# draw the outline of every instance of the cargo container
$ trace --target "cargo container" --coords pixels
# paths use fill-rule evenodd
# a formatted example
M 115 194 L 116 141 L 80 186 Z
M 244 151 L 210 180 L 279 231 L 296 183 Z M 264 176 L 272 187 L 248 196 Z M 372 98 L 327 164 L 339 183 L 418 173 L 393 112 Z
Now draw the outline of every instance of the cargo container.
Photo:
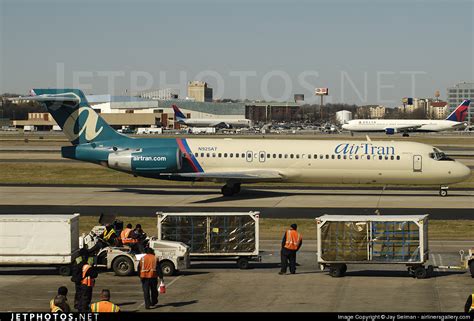
M 161 240 L 182 242 L 190 247 L 190 256 L 192 261 L 203 260 L 235 260 L 240 269 L 248 269 L 250 261 L 260 261 L 259 248 L 259 212 L 217 212 L 171 213 L 157 212 L 158 224 L 158 238 Z
M 50 215 L 34 214 L 32 215 L 0 215 L 0 266 L 32 266 L 36 267 L 45 266 L 49 266 L 56 267 L 61 275 L 69 275 L 71 271 L 71 265 L 73 258 L 79 250 L 79 214 L 67 215 Z
M 317 260 L 321 268 L 329 268 L 329 274 L 334 277 L 344 276 L 347 269 L 347 264 L 405 264 L 408 268 L 409 274 L 417 278 L 425 278 L 432 273 L 433 267 L 425 268 L 424 263 L 429 259 L 428 238 L 428 215 L 329 215 L 325 215 L 316 218 L 317 228 Z

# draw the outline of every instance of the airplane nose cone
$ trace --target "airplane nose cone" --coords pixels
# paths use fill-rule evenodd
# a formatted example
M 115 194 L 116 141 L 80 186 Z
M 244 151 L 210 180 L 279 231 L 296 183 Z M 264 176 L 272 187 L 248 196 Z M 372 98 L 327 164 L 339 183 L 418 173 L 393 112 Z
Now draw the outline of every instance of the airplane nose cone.
M 458 163 L 459 166 L 458 167 L 456 170 L 456 176 L 458 177 L 463 181 L 468 179 L 471 175 L 471 169 L 465 165 L 461 163 Z
M 349 128 L 349 124 L 343 124 L 342 127 L 342 129 L 348 130 Z

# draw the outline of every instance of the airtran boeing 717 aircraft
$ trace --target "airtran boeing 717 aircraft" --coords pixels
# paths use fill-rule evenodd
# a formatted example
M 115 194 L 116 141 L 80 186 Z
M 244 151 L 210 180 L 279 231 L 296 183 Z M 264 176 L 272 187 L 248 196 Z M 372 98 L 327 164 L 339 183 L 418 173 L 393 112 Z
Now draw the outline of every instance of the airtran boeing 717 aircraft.
M 262 182 L 339 183 L 356 184 L 415 185 L 435 185 L 440 187 L 440 196 L 446 196 L 448 184 L 460 182 L 470 177 L 471 172 L 468 167 L 447 157 L 444 153 L 433 146 L 411 142 L 324 140 L 228 139 L 217 138 L 211 139 L 177 138 L 133 138 L 118 133 L 105 122 L 89 105 L 82 91 L 75 89 L 33 89 L 32 95 L 23 99 L 34 100 L 43 103 L 71 142 L 72 146 L 62 147 L 62 157 L 98 164 L 134 175 L 159 179 L 197 181 L 210 181 L 223 183 L 222 192 L 224 196 L 230 196 L 240 191 L 240 184 Z

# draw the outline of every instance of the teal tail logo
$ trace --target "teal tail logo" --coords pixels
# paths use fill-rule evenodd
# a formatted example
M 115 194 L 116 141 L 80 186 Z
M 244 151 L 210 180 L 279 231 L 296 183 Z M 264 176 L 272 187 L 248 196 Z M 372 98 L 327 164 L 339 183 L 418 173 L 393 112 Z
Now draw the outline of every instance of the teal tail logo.
M 70 141 L 75 145 L 93 142 L 127 138 L 127 137 L 118 133 L 105 122 L 96 111 L 94 111 L 88 103 L 86 98 L 82 91 L 77 89 L 33 89 L 32 94 L 34 95 L 33 99 L 45 105 L 48 111 L 53 117 Z

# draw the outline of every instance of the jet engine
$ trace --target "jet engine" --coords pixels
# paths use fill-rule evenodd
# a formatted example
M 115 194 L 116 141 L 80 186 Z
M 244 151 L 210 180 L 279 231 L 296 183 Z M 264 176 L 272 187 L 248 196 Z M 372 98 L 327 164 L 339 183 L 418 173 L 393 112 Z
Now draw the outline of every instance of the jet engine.
M 392 128 L 386 128 L 385 131 L 387 135 L 392 135 L 396 133 L 397 131 L 396 129 Z
M 181 152 L 178 148 L 146 148 L 144 149 L 129 149 L 116 151 L 109 154 L 108 159 L 108 167 L 115 169 L 130 172 L 153 172 L 168 173 L 175 172 L 181 169 L 183 156 Z

